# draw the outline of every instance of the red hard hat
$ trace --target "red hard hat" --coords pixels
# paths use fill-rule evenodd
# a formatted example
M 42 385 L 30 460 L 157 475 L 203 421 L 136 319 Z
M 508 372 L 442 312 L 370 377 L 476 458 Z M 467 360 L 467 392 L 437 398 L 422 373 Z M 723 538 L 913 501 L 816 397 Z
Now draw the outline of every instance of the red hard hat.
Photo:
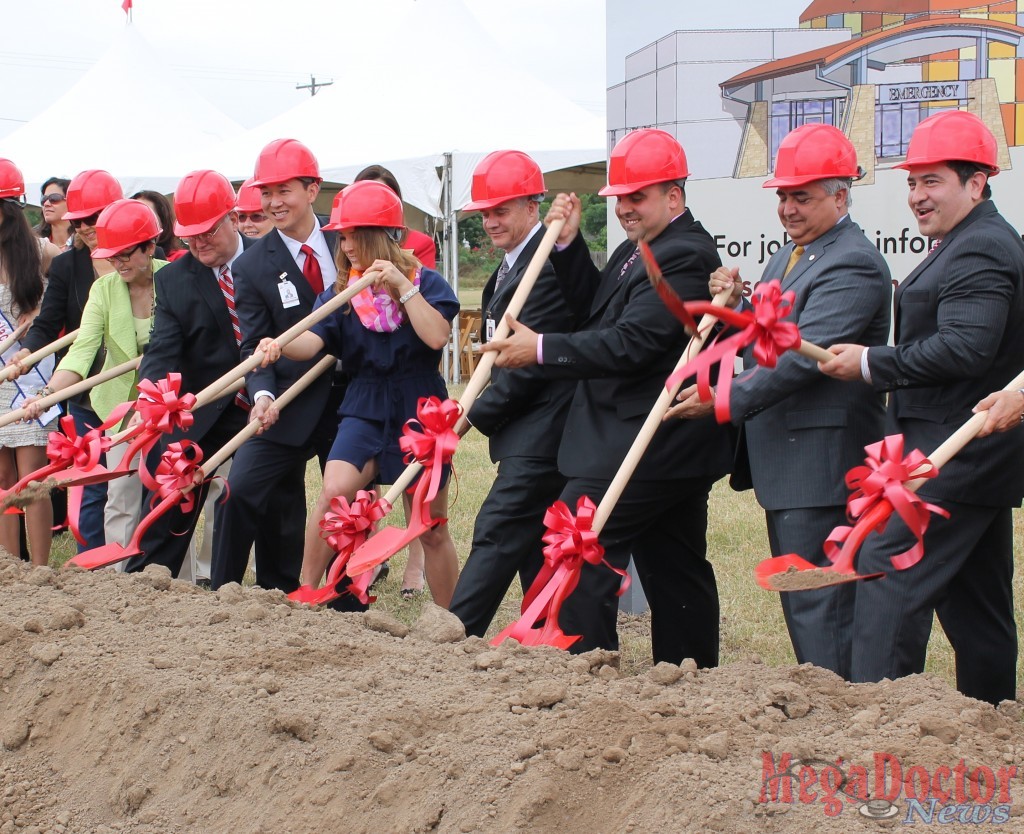
M 15 164 L 8 159 L 0 158 L 0 198 L 22 198 L 25 194 L 25 186 L 23 174 Z
M 989 176 L 998 174 L 998 147 L 995 137 L 980 118 L 966 111 L 951 110 L 938 113 L 925 119 L 918 124 L 911 137 L 905 161 L 894 167 L 905 169 L 916 166 L 952 161 L 967 161 L 990 169 Z
M 401 199 L 387 185 L 379 181 L 367 180 L 353 183 L 337 194 L 334 200 L 329 223 L 324 226 L 325 229 L 342 231 L 359 227 L 400 228 L 404 226 L 403 208 Z
M 830 125 L 813 123 L 803 125 L 788 133 L 779 145 L 775 168 L 775 177 L 763 183 L 763 188 L 791 188 L 818 180 L 837 178 L 859 178 L 863 173 L 857 163 L 856 151 L 847 137 L 837 128 Z
M 262 150 L 256 163 L 252 185 L 259 187 L 282 183 L 295 178 L 312 178 L 320 182 L 321 177 L 317 160 L 310 150 L 296 139 L 279 139 L 271 142 Z
M 471 191 L 472 201 L 462 209 L 468 211 L 488 209 L 514 198 L 543 194 L 546 190 L 542 173 L 537 163 L 524 152 L 513 150 L 499 150 L 488 154 L 476 167 L 473 174 Z
M 187 237 L 207 232 L 235 207 L 236 197 L 232 184 L 222 175 L 212 170 L 197 170 L 186 175 L 179 183 L 174 196 L 174 207 L 176 218 L 173 232 L 180 237 Z
M 238 211 L 247 213 L 258 212 L 262 212 L 262 202 L 260 189 L 254 185 L 254 178 L 250 177 L 239 188 L 235 207 Z
M 689 174 L 685 153 L 676 139 L 667 132 L 656 129 L 641 129 L 629 133 L 616 144 L 611 153 L 608 174 L 608 185 L 597 192 L 602 196 L 619 196 L 633 193 L 653 184 L 685 179 Z
M 63 220 L 81 219 L 95 215 L 114 202 L 125 198 L 121 186 L 111 174 L 104 170 L 85 170 L 71 180 L 66 192 L 68 211 L 62 216 Z
M 134 246 L 153 240 L 159 236 L 162 230 L 155 214 L 148 205 L 138 200 L 122 199 L 112 203 L 101 212 L 96 224 L 97 247 L 91 252 L 91 257 L 95 259 L 108 258 Z

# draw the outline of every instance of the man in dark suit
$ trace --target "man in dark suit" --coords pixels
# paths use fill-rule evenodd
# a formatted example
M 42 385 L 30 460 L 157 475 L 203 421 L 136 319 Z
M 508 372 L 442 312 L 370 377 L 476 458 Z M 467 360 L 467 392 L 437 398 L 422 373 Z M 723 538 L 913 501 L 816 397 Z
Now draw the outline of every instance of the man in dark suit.
M 991 203 L 988 179 L 998 173 L 996 140 L 981 120 L 965 111 L 945 111 L 920 122 L 913 135 L 902 168 L 908 169 L 909 203 L 922 233 L 939 243 L 896 290 L 895 346 L 835 345 L 836 358 L 821 367 L 824 372 L 845 380 L 868 380 L 877 391 L 890 391 L 886 432 L 904 434 L 906 453 L 915 448 L 929 455 L 972 415 L 972 408 L 984 394 L 1002 387 L 1019 372 L 1024 351 L 1024 242 Z M 921 497 L 950 511 L 948 520 L 933 514 L 924 539 L 924 557 L 908 569 L 893 571 L 889 557 L 908 551 L 916 539 L 894 513 L 882 535 L 872 535 L 861 549 L 858 573 L 887 572 L 885 578 L 859 585 L 855 606 L 852 681 L 867 682 L 922 672 L 934 610 L 956 653 L 957 689 L 969 696 L 994 703 L 1015 698 L 1017 644 L 1012 591 L 1013 556 L 1011 510 L 1024 496 L 1024 437 L 1015 431 L 973 441 L 918 491 Z
M 317 295 L 338 279 L 333 256 L 336 234 L 323 232 L 313 209 L 321 181 L 317 160 L 305 146 L 291 138 L 272 141 L 261 153 L 256 165 L 254 186 L 260 187 L 264 211 L 276 227 L 247 250 L 235 265 L 238 313 L 243 336 L 242 358 L 250 357 L 262 338 L 278 336 L 311 312 Z M 246 385 L 253 404 L 252 417 L 262 423 L 261 433 L 243 446 L 236 455 L 227 481 L 230 494 L 215 528 L 212 587 L 242 579 L 252 541 L 252 531 L 276 503 L 301 500 L 305 519 L 305 464 L 315 454 L 325 461 L 337 428 L 337 409 L 343 389 L 332 390 L 331 373 L 321 376 L 279 414 L 273 402 L 316 362 L 299 362 L 283 358 L 279 362 L 251 373 Z M 256 565 L 257 583 L 289 592 L 298 588 L 303 545 L 302 530 L 288 530 L 287 541 L 282 541 L 276 567 Z
M 565 478 L 558 472 L 556 454 L 575 385 L 571 380 L 548 381 L 537 366 L 518 370 L 494 368 L 490 384 L 467 414 L 472 425 L 489 437 L 490 457 L 499 466 L 495 480 L 476 518 L 472 548 L 457 583 L 450 610 L 462 620 L 469 635 L 483 636 L 517 572 L 525 593 L 543 564 L 543 516 L 564 488 Z M 495 151 L 484 158 L 473 173 L 472 200 L 463 211 L 481 211 L 484 229 L 497 249 L 503 250 L 502 263 L 489 278 L 482 295 L 484 318 L 482 340 L 487 342 L 504 313 L 543 236 L 538 209 L 545 190 L 543 176 L 536 162 L 520 151 Z M 546 332 L 571 332 L 574 324 L 550 264 L 546 262 L 518 319 L 527 326 Z
M 156 307 L 153 332 L 140 368 L 140 379 L 156 383 L 173 371 L 182 375 L 181 392 L 197 393 L 239 363 L 239 337 L 231 308 L 233 288 L 232 267 L 246 244 L 236 230 L 235 193 L 229 181 L 217 172 L 202 169 L 184 176 L 175 193 L 175 233 L 188 241 L 188 252 L 156 274 Z M 140 545 L 143 554 L 128 561 L 127 571 L 142 570 L 147 564 L 162 564 L 178 575 L 208 489 L 206 484 L 195 493 L 195 510 L 185 514 L 179 505 L 162 516 L 143 536 Z M 164 437 L 158 448 L 162 453 L 170 443 L 185 438 L 198 444 L 208 459 L 245 426 L 248 403 L 231 393 L 196 411 L 190 429 Z M 149 510 L 149 494 L 144 498 L 144 512 Z
M 744 357 L 747 370 L 732 383 L 729 405 L 731 421 L 743 432 L 738 452 L 738 471 L 748 461 L 754 492 L 765 511 L 772 556 L 795 553 L 818 565 L 829 564 L 822 545 L 834 528 L 847 523 L 845 472 L 863 463 L 865 446 L 883 437 L 884 398 L 863 381 L 850 385 L 821 375 L 815 362 L 792 351 L 783 355 L 774 369 L 758 368 L 750 347 Z M 859 174 L 855 149 L 839 129 L 828 125 L 808 124 L 794 130 L 780 143 L 774 176 L 763 187 L 776 189 L 778 216 L 792 242 L 781 248 L 767 264 L 761 280 L 780 280 L 783 290 L 796 293 L 789 319 L 796 323 L 804 340 L 823 345 L 854 341 L 869 345 L 885 345 L 890 328 L 891 276 L 883 257 L 848 215 L 850 188 Z M 781 594 L 782 606 L 798 663 L 810 662 L 849 677 L 855 585 L 848 583 L 826 588 Z M 710 414 L 715 402 L 701 403 L 694 386 L 679 393 L 682 401 L 668 415 L 691 418 Z M 740 303 L 742 286 L 737 270 L 722 268 L 712 278 L 712 293 L 731 292 L 730 307 Z
M 708 276 L 721 265 L 713 239 L 692 216 L 685 205 L 686 158 L 677 141 L 662 130 L 638 130 L 624 137 L 611 152 L 608 186 L 599 193 L 617 197 L 616 213 L 629 239 L 613 252 L 604 270 L 597 270 L 579 233 L 580 207 L 575 195 L 558 195 L 548 216 L 567 220 L 551 260 L 570 307 L 581 323 L 578 332 L 539 334 L 513 321 L 514 336 L 484 347 L 499 351 L 498 364 L 506 368 L 539 364 L 547 378 L 579 380 L 559 450 L 558 465 L 569 481 L 560 498 L 574 511 L 580 495 L 599 502 L 688 342 L 683 326 L 666 308 L 650 284 L 636 244 L 646 239 L 669 285 L 684 299 L 708 299 Z M 672 422 L 660 427 L 600 536 L 608 562 L 625 570 L 631 553 L 652 610 L 653 659 L 677 664 L 689 656 L 703 667 L 718 663 L 719 606 L 714 570 L 706 558 L 707 497 L 714 482 L 729 470 L 731 452 L 726 431 L 711 421 Z M 618 647 L 616 627 L 618 576 L 603 565 L 584 564 L 577 589 L 563 605 L 560 623 L 566 633 L 582 635 L 572 651 Z

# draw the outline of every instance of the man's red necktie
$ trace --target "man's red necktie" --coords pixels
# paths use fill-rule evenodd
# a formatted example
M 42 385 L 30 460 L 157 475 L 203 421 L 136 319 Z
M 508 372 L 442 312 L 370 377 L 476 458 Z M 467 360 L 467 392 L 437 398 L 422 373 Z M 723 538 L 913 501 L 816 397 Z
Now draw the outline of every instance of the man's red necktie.
M 312 289 L 317 296 L 324 291 L 322 272 L 314 250 L 309 245 L 303 244 L 299 251 L 306 256 L 302 269 L 303 274 Z

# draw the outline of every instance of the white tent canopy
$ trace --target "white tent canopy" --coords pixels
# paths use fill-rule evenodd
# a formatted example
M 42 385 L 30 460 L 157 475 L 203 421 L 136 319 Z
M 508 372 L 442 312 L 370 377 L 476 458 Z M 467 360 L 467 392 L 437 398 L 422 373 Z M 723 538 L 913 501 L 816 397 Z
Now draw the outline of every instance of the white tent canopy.
M 435 217 L 440 216 L 441 188 L 436 171 L 444 165 L 444 154 L 453 154 L 451 204 L 457 208 L 468 202 L 472 170 L 485 153 L 501 148 L 515 148 L 531 153 L 545 171 L 605 160 L 604 118 L 590 114 L 537 79 L 514 55 L 503 54 L 460 0 L 440 0 L 401 6 L 401 12 L 390 17 L 392 3 L 383 0 L 363 7 L 379 18 L 376 25 L 354 20 L 354 31 L 380 32 L 380 37 L 344 38 L 341 75 L 335 83 L 283 114 L 231 140 L 212 156 L 194 155 L 194 167 L 212 167 L 238 180 L 250 176 L 260 149 L 275 138 L 295 137 L 310 147 L 319 160 L 326 180 L 347 184 L 361 168 L 373 163 L 384 164 L 396 174 L 406 202 Z
M 51 176 L 71 177 L 83 170 L 97 168 L 109 170 L 121 183 L 127 195 L 145 187 L 166 193 L 174 190 L 180 178 L 191 169 L 187 158 L 242 132 L 241 126 L 207 101 L 190 86 L 172 77 L 134 25 L 127 25 L 105 54 L 65 94 L 27 124 L 0 140 L 0 156 L 12 159 L 25 175 L 30 202 L 37 196 L 39 185 Z M 160 113 L 163 106 L 171 108 L 165 119 Z

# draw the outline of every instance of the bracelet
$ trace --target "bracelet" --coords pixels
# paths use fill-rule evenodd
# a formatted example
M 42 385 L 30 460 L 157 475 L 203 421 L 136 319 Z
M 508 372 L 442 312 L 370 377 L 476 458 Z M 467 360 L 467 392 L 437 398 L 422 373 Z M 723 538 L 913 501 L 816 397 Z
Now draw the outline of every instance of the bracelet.
M 399 298 L 399 303 L 403 305 L 407 303 L 411 298 L 420 293 L 420 286 L 414 286 L 413 288 L 404 294 Z
M 38 390 L 37 394 L 40 398 L 52 395 L 54 393 L 52 389 L 47 385 Z

